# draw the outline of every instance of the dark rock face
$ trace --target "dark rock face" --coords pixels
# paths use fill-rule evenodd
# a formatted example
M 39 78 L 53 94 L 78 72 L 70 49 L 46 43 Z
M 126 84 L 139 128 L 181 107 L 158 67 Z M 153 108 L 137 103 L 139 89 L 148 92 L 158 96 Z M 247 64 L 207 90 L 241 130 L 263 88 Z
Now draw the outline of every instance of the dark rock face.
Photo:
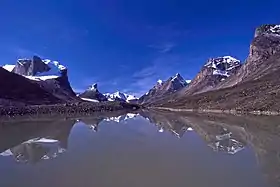
M 240 61 L 231 57 L 227 56 L 224 57 L 212 58 L 208 60 L 208 61 L 194 79 L 189 85 L 186 89 L 184 89 L 181 93 L 185 95 L 191 95 L 193 94 L 205 92 L 213 89 L 214 88 L 220 83 L 224 81 L 229 77 L 235 74 L 240 69 L 241 65 Z
M 79 95 L 80 98 L 84 98 L 96 100 L 101 101 L 106 101 L 108 100 L 102 93 L 101 94 L 97 88 L 97 84 L 93 84 L 91 87 L 84 92 Z
M 174 93 L 180 90 L 188 85 L 185 80 L 180 74 L 176 74 L 174 77 L 170 77 L 167 81 L 161 81 L 156 84 L 153 88 L 149 90 L 150 91 L 141 97 L 139 99 L 138 103 L 142 104 L 151 102 L 156 100 L 162 97 L 164 97 L 172 93 Z
M 52 94 L 56 97 L 62 100 L 67 101 L 76 101 L 80 100 L 76 95 L 73 90 L 68 80 L 68 76 L 66 75 L 56 78 L 52 79 L 50 79 L 43 81 L 31 81 L 37 84 L 43 89 Z
M 22 75 L 27 76 L 33 76 L 37 74 L 38 73 L 46 72 L 50 70 L 50 67 L 42 61 L 40 57 L 36 56 L 34 56 L 32 60 L 28 59 L 19 59 L 15 66 L 15 67 L 12 72 Z
M 0 101 L 3 101 L 0 105 L 5 106 L 7 105 L 7 102 L 10 102 L 10 105 L 14 105 L 13 104 L 17 105 L 21 103 L 22 104 L 48 104 L 61 103 L 62 101 L 58 98 L 47 92 L 38 85 L 39 84 L 34 83 L 27 79 L 19 75 L 7 71 L 2 68 L 0 68 Z

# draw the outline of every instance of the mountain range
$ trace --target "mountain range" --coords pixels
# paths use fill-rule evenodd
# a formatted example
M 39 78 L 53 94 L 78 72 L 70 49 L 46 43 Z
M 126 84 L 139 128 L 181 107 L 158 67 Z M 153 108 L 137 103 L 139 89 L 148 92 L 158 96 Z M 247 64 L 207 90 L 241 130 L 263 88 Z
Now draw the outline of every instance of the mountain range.
M 118 102 L 153 107 L 200 110 L 217 110 L 263 112 L 270 114 L 280 112 L 279 108 L 280 98 L 280 85 L 278 80 L 280 76 L 280 25 L 272 24 L 267 24 L 256 28 L 253 39 L 251 43 L 248 56 L 244 63 L 232 56 L 223 56 L 208 59 L 193 80 L 186 80 L 178 73 L 165 80 L 158 80 L 156 84 L 145 94 L 138 98 L 132 95 L 118 91 L 114 93 L 102 93 L 98 90 L 97 83 L 91 86 L 82 93 L 76 94 L 71 87 L 68 78 L 68 68 L 56 61 L 45 59 L 35 56 L 31 59 L 18 59 L 16 63 L 4 65 L 0 70 L 0 106 L 50 105 L 68 103 L 109 103 Z
M 68 69 L 58 62 L 47 59 L 42 59 L 36 55 L 31 59 L 18 59 L 15 64 L 7 64 L 0 68 L 0 86 L 5 89 L 0 90 L 0 106 L 15 106 L 38 105 L 60 104 L 65 103 L 90 102 L 117 101 L 127 102 L 129 103 L 136 102 L 138 98 L 134 96 L 119 92 L 112 94 L 101 94 L 97 88 L 97 84 L 93 84 L 91 87 L 80 94 L 76 95 L 71 86 L 68 79 Z
M 136 96 L 132 95 L 117 91 L 118 92 L 113 93 L 109 93 L 103 94 L 100 92 L 99 91 L 96 83 L 95 83 L 82 93 L 78 94 L 78 96 L 82 99 L 86 101 L 96 102 L 111 101 L 117 101 L 131 103 L 137 103 L 138 99 Z
M 152 88 L 144 95 L 139 98 L 139 104 L 142 104 L 151 102 L 159 98 L 162 98 L 168 95 L 170 95 L 188 86 L 190 82 L 191 81 L 185 80 L 178 72 L 176 75 L 171 77 L 167 80 L 166 81 L 158 80 L 155 86 Z

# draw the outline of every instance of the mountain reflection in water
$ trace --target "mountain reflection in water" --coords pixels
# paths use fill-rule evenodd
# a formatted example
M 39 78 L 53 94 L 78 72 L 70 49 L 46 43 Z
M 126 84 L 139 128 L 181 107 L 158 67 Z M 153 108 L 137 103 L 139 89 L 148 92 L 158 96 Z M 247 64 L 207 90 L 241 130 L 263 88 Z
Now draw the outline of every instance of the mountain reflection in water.
M 129 113 L 124 115 L 87 117 L 68 119 L 54 119 L 26 121 L 2 122 L 0 128 L 0 163 L 5 162 L 5 159 L 12 158 L 14 163 L 24 163 L 28 165 L 43 163 L 48 160 L 57 160 L 62 164 L 72 154 L 76 158 L 82 158 L 86 155 L 76 155 L 76 151 L 70 149 L 68 154 L 68 147 L 78 141 L 82 141 L 86 146 L 80 149 L 92 149 L 88 142 L 89 138 L 100 133 L 104 135 L 108 129 L 135 129 L 145 133 L 146 126 L 142 127 L 144 123 L 150 125 L 158 135 L 151 134 L 156 138 L 160 136 L 164 136 L 168 139 L 172 140 L 170 144 L 178 144 L 171 139 L 168 134 L 172 135 L 173 139 L 183 139 L 190 135 L 197 135 L 207 146 L 209 150 L 212 150 L 218 154 L 235 155 L 240 155 L 240 158 L 248 154 L 247 148 L 254 152 L 257 166 L 267 184 L 272 187 L 280 185 L 280 149 L 279 145 L 280 141 L 279 117 L 273 117 L 245 116 L 241 117 L 234 116 L 214 115 L 209 116 L 200 114 L 194 114 L 180 115 L 175 113 L 171 113 L 154 111 L 142 111 L 137 114 L 133 114 Z M 117 139 L 112 139 L 115 135 L 111 131 L 112 135 L 108 136 L 105 140 L 104 137 L 96 137 L 95 141 L 109 141 L 112 143 Z M 18 170 L 10 161 L 6 166 Z M 133 135 L 133 131 L 127 131 L 132 132 L 131 136 L 143 137 L 139 133 Z M 192 143 L 195 149 L 201 149 L 196 143 Z M 127 142 L 122 146 L 127 147 L 132 142 Z M 71 136 L 77 138 L 71 142 Z M 187 182 L 181 185 L 188 186 Z M 171 157 L 176 156 L 169 153 Z M 265 185 L 265 183 L 258 185 L 261 186 Z M 66 155 L 61 159 L 61 155 Z M 108 160 L 109 164 L 113 160 Z M 111 124 L 110 128 L 107 124 Z M 80 129 L 88 129 L 87 131 Z M 9 186 L 9 183 L 4 184 Z M 202 155 L 196 155 L 201 157 Z

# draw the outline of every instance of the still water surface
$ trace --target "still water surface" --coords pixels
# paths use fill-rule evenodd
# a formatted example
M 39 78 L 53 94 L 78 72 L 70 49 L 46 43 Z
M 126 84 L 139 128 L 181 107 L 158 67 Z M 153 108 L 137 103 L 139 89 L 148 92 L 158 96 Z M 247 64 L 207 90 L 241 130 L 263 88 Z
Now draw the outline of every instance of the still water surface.
M 104 116 L 75 119 L 41 119 L 30 121 L 24 121 L 2 122 L 0 128 L 0 186 L 7 187 L 19 186 L 24 187 L 112 187 L 233 187 L 274 187 L 279 186 L 280 170 L 280 145 L 279 126 L 280 122 L 278 118 L 248 117 L 222 117 L 188 116 L 171 113 L 149 112 L 142 112 L 138 114 L 128 114 L 116 117 L 108 117 Z

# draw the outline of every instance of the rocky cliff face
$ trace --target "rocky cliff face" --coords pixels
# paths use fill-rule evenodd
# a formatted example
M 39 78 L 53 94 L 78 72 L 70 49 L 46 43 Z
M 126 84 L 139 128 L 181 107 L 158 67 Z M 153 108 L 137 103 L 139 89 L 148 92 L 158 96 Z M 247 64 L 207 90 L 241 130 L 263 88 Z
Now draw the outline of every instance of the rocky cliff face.
M 33 56 L 33 59 L 19 59 L 16 64 L 12 72 L 16 73 L 20 75 L 29 76 L 35 76 L 36 74 L 49 71 L 51 69 L 48 65 L 43 62 L 41 58 L 37 56 Z
M 140 104 L 147 103 L 154 101 L 158 99 L 166 96 L 172 93 L 174 93 L 180 90 L 188 85 L 188 84 L 184 78 L 178 73 L 173 77 L 170 77 L 167 81 L 163 81 L 159 80 L 155 86 L 151 89 L 146 94 L 139 98 L 139 101 L 138 101 Z
M 280 65 L 276 62 L 272 62 L 271 59 L 275 59 L 274 56 L 276 53 L 280 52 L 280 25 L 271 24 L 269 25 L 264 25 L 257 28 L 255 32 L 255 36 L 250 46 L 250 49 L 248 57 L 245 62 L 243 66 L 237 71 L 236 75 L 231 77 L 219 85 L 218 85 L 216 89 L 230 87 L 239 83 L 258 79 L 274 71 L 280 67 Z
M 40 87 L 57 97 L 63 100 L 68 101 L 76 101 L 80 99 L 76 97 L 76 95 L 73 90 L 68 79 L 67 70 L 66 68 L 64 71 L 63 69 L 61 76 L 52 79 L 48 79 L 43 81 L 33 81 L 36 83 L 40 85 Z

